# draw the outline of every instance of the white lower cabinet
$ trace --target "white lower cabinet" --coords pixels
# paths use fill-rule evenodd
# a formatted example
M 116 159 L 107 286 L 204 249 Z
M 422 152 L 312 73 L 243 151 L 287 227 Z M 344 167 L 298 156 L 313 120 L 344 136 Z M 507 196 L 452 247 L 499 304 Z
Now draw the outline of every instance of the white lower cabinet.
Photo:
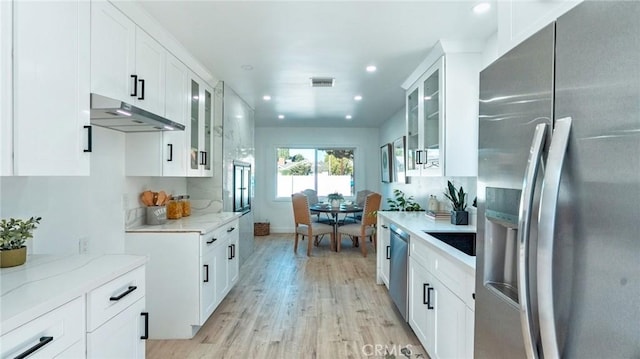
M 30 356 L 44 358 L 52 358 L 62 354 L 71 347 L 80 342 L 84 353 L 85 319 L 85 302 L 83 297 L 79 297 L 1 336 L 0 341 L 0 357 L 5 358 L 25 357 Z
M 378 252 L 379 260 L 381 264 L 380 273 L 380 278 L 387 287 L 388 290 L 389 286 L 389 281 L 390 259 L 390 231 L 387 222 L 383 222 L 379 223 L 377 233 L 377 241 L 380 243 Z
M 147 308 L 150 318 L 149 339 L 189 339 L 193 337 L 227 294 L 237 279 L 238 267 L 238 261 L 233 255 L 236 251 L 238 234 L 238 219 L 234 219 L 211 232 L 202 235 L 198 232 L 130 232 L 126 234 L 125 249 L 127 253 L 147 256 L 149 261 L 146 267 L 147 298 Z
M 145 339 L 147 331 L 148 315 L 145 311 L 145 299 L 142 297 L 116 316 L 110 319 L 105 323 L 94 331 L 87 334 L 87 358 L 145 358 Z
M 419 240 L 412 240 L 410 249 L 409 270 L 409 324 L 431 358 L 473 358 L 473 310 L 462 298 L 473 292 L 473 288 L 466 288 L 469 284 L 473 285 L 472 276 L 453 266 L 453 262 L 429 247 L 426 243 Z

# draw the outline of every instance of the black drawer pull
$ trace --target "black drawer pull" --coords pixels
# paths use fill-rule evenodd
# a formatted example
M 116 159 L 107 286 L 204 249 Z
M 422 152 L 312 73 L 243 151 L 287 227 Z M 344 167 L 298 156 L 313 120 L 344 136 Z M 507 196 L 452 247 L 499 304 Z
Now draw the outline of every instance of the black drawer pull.
M 137 81 L 139 81 L 141 85 L 141 96 L 137 98 L 139 99 L 137 100 L 144 100 L 145 86 L 145 80 L 143 79 L 141 79 Z
M 54 337 L 50 336 L 45 336 L 47 337 L 40 337 L 39 342 L 24 352 L 15 357 L 15 359 L 23 359 L 29 356 L 35 352 L 49 343 L 53 341 Z
M 166 160 L 170 162 L 173 161 L 173 144 L 167 144 L 169 151 L 169 158 Z
M 227 233 L 229 233 L 235 230 L 235 227 L 230 227 L 232 228 L 227 229 Z
M 388 229 L 388 226 L 386 225 L 381 225 L 382 228 L 387 229 Z
M 389 245 L 387 246 L 386 247 L 386 259 L 390 259 L 390 245 Z
M 217 239 L 218 238 L 212 238 L 211 240 L 207 241 L 206 240 L 206 244 L 210 244 L 214 243 Z
M 130 96 L 135 97 L 137 97 L 137 88 L 138 76 L 136 75 L 131 75 L 131 77 L 133 80 L 133 93 L 130 94 Z
M 84 129 L 87 129 L 88 139 L 87 144 L 87 148 L 82 151 L 85 152 L 92 152 L 92 126 L 88 125 L 86 125 L 85 124 Z
M 427 290 L 429 286 L 429 284 L 428 283 L 424 283 L 423 286 L 423 304 L 428 305 L 427 294 Z
M 142 316 L 144 317 L 144 326 L 145 328 L 144 335 L 141 336 L 140 339 L 145 340 L 149 338 L 149 313 L 147 312 L 142 312 L 141 315 Z
M 135 286 L 129 286 L 127 290 L 121 294 L 117 296 L 114 296 L 110 297 L 110 301 L 118 301 L 123 298 L 137 289 L 137 287 Z
M 234 259 L 233 258 L 233 249 L 232 245 L 230 245 L 228 246 L 229 252 L 228 260 Z
M 209 281 L 209 265 L 204 264 L 206 265 L 204 265 L 205 273 L 205 280 L 204 278 L 203 282 L 205 282 L 205 283 Z
M 433 287 L 429 287 L 427 291 L 427 309 L 434 309 L 434 307 L 431 302 L 431 293 L 434 289 Z

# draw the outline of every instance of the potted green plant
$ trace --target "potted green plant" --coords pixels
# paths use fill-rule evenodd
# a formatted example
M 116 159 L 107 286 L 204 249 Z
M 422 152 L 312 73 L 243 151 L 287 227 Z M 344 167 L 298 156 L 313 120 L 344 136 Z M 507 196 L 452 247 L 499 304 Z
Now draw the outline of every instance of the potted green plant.
M 3 218 L 0 222 L 0 268 L 12 267 L 24 264 L 26 260 L 26 250 L 25 241 L 29 238 L 33 238 L 33 231 L 40 222 L 41 217 L 32 217 L 27 220 L 11 218 L 8 220 Z
M 386 200 L 390 207 L 389 210 L 392 211 L 421 211 L 423 210 L 419 204 L 413 200 L 413 196 L 406 196 L 402 191 L 398 189 L 394 189 L 393 192 L 395 198 L 388 198 Z
M 330 203 L 332 207 L 339 207 L 342 200 L 343 202 L 344 198 L 341 194 L 336 192 L 337 193 L 332 193 L 328 194 L 327 198 Z
M 457 191 L 451 181 L 448 181 L 448 192 L 444 192 L 444 194 L 451 203 L 452 208 L 451 213 L 451 223 L 458 225 L 468 225 L 468 212 L 466 211 L 467 203 L 466 204 L 467 193 L 465 193 L 462 186 Z

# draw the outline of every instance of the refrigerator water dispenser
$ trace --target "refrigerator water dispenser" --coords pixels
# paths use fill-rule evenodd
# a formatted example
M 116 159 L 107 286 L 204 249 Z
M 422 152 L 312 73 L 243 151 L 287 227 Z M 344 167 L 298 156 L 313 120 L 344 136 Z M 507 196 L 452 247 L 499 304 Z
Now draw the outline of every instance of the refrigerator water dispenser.
M 518 243 L 517 239 L 519 206 L 521 190 L 486 187 L 485 232 L 484 251 L 485 255 L 483 283 L 485 287 L 514 306 L 518 306 L 518 290 L 517 269 Z

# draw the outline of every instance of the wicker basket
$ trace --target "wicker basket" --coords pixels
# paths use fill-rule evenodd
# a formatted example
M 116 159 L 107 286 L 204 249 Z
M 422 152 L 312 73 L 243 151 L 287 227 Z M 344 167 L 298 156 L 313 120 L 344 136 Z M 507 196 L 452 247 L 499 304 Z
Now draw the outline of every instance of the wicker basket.
M 259 223 L 254 223 L 254 235 L 257 236 L 262 236 L 269 235 L 270 231 L 270 223 L 268 222 L 257 222 Z

